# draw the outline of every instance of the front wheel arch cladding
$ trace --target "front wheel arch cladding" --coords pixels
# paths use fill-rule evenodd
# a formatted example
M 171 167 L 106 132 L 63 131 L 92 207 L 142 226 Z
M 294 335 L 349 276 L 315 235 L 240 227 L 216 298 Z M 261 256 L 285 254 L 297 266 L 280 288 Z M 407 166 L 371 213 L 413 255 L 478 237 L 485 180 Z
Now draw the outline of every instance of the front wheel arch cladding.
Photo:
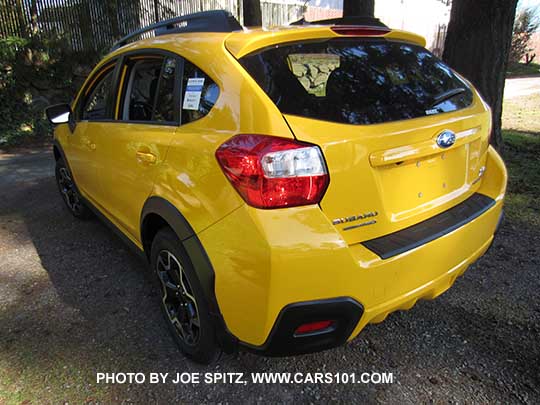
M 87 200 L 85 199 L 77 185 L 77 182 L 74 174 L 70 166 L 69 162 L 61 144 L 60 143 L 57 139 L 53 139 L 53 153 L 56 163 L 61 158 L 64 162 L 68 170 L 72 177 L 75 189 L 76 189 L 79 194 L 83 199 L 86 203 Z
M 69 163 L 62 146 L 58 140 L 54 138 L 53 143 L 53 154 L 55 161 L 56 161 L 61 158 L 65 163 L 68 169 L 72 173 Z
M 220 311 L 215 292 L 215 275 L 214 270 L 205 250 L 190 224 L 175 206 L 163 198 L 154 196 L 149 198 L 143 207 L 140 224 L 141 240 L 148 258 L 150 253 L 151 240 L 145 240 L 145 230 L 149 227 L 148 219 L 156 216 L 162 219 L 164 223 L 172 229 L 180 240 L 183 248 L 189 259 L 199 281 L 203 289 L 204 293 L 216 331 L 216 337 L 223 350 L 227 353 L 231 353 L 236 351 L 238 347 L 238 339 L 231 334 L 227 328 L 223 317 Z

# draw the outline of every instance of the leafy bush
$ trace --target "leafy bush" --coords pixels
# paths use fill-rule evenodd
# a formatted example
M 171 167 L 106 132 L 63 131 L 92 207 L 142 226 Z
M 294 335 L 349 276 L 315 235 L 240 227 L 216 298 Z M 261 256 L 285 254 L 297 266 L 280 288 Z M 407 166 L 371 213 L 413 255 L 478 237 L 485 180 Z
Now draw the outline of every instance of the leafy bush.
M 74 67 L 83 57 L 72 53 L 65 38 L 55 35 L 47 36 L 36 34 L 30 38 L 10 37 L 0 38 L 0 117 L 0 146 L 18 144 L 30 138 L 38 140 L 43 139 L 51 132 L 51 127 L 45 117 L 44 112 L 45 107 L 50 104 L 69 101 L 74 93 Z

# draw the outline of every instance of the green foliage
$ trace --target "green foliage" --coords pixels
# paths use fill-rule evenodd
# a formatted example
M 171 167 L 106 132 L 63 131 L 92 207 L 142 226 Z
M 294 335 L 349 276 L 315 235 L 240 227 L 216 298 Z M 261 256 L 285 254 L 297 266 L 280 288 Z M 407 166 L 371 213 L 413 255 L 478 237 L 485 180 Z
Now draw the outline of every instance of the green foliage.
M 3 66 L 7 61 L 11 61 L 15 59 L 17 54 L 18 50 L 23 48 L 27 45 L 29 41 L 25 39 L 18 37 L 9 36 L 5 38 L 0 38 L 0 66 L 4 67 Z
M 537 31 L 540 26 L 540 20 L 537 15 L 537 8 L 525 8 L 518 13 L 515 20 L 511 48 L 509 58 L 510 62 L 514 64 L 519 62 L 531 51 L 530 44 L 532 35 Z
M 44 108 L 50 103 L 69 100 L 72 92 L 72 64 L 67 62 L 70 58 L 69 48 L 64 38 L 54 35 L 46 37 L 38 34 L 29 38 L 10 37 L 0 38 L 0 146 L 16 144 L 29 139 L 42 139 L 51 133 L 51 128 L 44 115 Z
M 527 64 L 521 63 L 510 63 L 507 70 L 507 78 L 525 76 L 540 76 L 540 64 L 532 63 Z
M 540 135 L 522 132 L 512 131 L 504 131 L 503 135 L 505 142 L 504 157 L 509 173 L 509 178 L 508 193 L 505 203 L 507 216 L 515 223 L 523 223 L 529 225 L 540 226 L 540 218 L 537 213 L 540 212 L 540 159 L 538 159 L 540 152 Z

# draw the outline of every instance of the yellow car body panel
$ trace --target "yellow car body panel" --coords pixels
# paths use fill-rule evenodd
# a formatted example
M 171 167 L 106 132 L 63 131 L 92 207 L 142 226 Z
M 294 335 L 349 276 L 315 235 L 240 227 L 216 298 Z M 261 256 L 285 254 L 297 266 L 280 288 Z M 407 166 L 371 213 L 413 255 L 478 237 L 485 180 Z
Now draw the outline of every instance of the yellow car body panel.
M 227 325 L 233 334 L 243 341 L 258 346 L 265 342 L 281 309 L 289 303 L 337 297 L 353 297 L 364 305 L 365 313 L 350 339 L 357 335 L 367 323 L 383 320 L 390 311 L 410 308 L 417 299 L 434 297 L 448 288 L 458 276 L 488 248 L 500 216 L 505 189 L 506 170 L 498 154 L 490 147 L 485 178 L 491 178 L 489 185 L 483 183 L 479 191 L 495 199 L 498 203 L 485 214 L 457 230 L 420 247 L 384 261 L 360 244 L 349 246 L 329 220 L 317 206 L 265 211 L 243 206 L 199 235 L 216 270 L 216 294 Z
M 82 195 L 102 209 L 102 213 L 141 247 L 140 214 L 145 201 L 151 196 L 161 196 L 178 208 L 196 232 L 204 229 L 244 203 L 235 191 L 231 193 L 230 184 L 223 174 L 214 156 L 215 150 L 229 138 L 239 133 L 263 133 L 276 136 L 294 138 L 284 121 L 274 119 L 281 114 L 277 108 L 224 48 L 224 34 L 206 34 L 202 40 L 199 35 L 187 34 L 180 36 L 171 35 L 130 44 L 107 56 L 93 71 L 98 72 L 100 68 L 122 54 L 143 49 L 165 50 L 178 54 L 198 66 L 204 66 L 205 72 L 212 77 L 220 88 L 220 96 L 209 114 L 200 120 L 175 128 L 176 134 L 171 133 L 172 127 L 119 122 L 99 124 L 82 122 L 77 125 L 106 126 L 117 135 L 106 139 L 106 145 L 99 146 L 107 157 L 107 163 L 101 169 L 107 180 L 107 190 L 102 190 L 103 200 L 97 200 L 81 186 Z M 144 168 L 137 162 L 136 153 L 139 147 L 154 150 L 158 159 L 155 165 Z M 152 169 L 150 177 L 141 178 L 141 182 L 131 191 L 127 185 L 136 178 L 136 174 L 147 173 Z M 86 184 L 86 180 L 79 179 L 79 170 L 74 170 L 75 181 Z M 92 131 L 93 143 L 101 135 Z M 240 116 L 253 117 L 248 120 L 239 120 Z M 123 173 L 119 168 L 125 164 L 127 170 Z M 169 155 L 165 161 L 166 148 Z M 93 75 L 86 81 L 91 83 Z M 155 187 L 148 187 L 150 181 Z M 79 94 L 74 104 L 78 102 Z
M 484 166 L 491 128 L 489 112 L 477 94 L 472 106 L 456 112 L 422 118 L 365 126 L 347 125 L 292 116 L 285 116 L 298 139 L 320 145 L 330 168 L 330 185 L 321 203 L 322 210 L 333 219 L 342 218 L 354 214 L 377 212 L 376 224 L 351 230 L 343 231 L 350 223 L 338 225 L 342 235 L 348 244 L 367 240 L 405 228 L 433 216 L 470 197 L 479 187 L 478 177 L 480 169 Z M 456 135 L 456 142 L 452 147 L 445 149 L 438 147 L 434 138 L 444 130 L 452 130 Z
M 266 342 L 281 310 L 292 303 L 338 297 L 352 297 L 364 306 L 364 314 L 348 339 L 354 338 L 367 323 L 380 321 L 393 310 L 410 308 L 418 299 L 433 298 L 451 286 L 457 276 L 486 251 L 492 240 L 501 212 L 507 176 L 503 163 L 495 150 L 489 147 L 490 111 L 476 92 L 471 107 L 454 112 L 414 119 L 367 126 L 344 125 L 283 114 L 236 59 L 263 47 L 306 39 L 333 38 L 339 36 L 327 27 L 275 29 L 234 33 L 166 35 L 129 44 L 110 54 L 96 67 L 95 72 L 112 60 L 128 52 L 153 49 L 174 52 L 204 70 L 219 85 L 220 95 L 210 113 L 203 118 L 179 127 L 135 124 L 123 122 L 77 123 L 77 136 L 73 136 L 66 125 L 58 125 L 55 136 L 65 153 L 81 193 L 142 250 L 143 244 L 140 226 L 143 206 L 151 196 L 163 198 L 179 210 L 197 235 L 209 258 L 215 273 L 215 294 L 228 331 L 246 345 L 261 346 Z M 215 157 L 217 148 L 236 134 L 264 134 L 310 142 L 320 146 L 327 161 L 331 182 L 321 204 L 292 208 L 264 210 L 248 206 L 226 178 Z M 361 242 L 403 229 L 432 217 L 467 199 L 474 193 L 483 193 L 497 202 L 487 212 L 458 229 L 412 250 L 384 260 L 363 246 Z M 377 224 L 347 231 L 344 224 L 333 225 L 334 219 L 369 212 L 377 212 Z M 457 142 L 447 150 L 435 149 L 433 139 L 441 130 L 453 130 L 457 135 Z M 392 30 L 384 38 L 425 45 L 425 40 L 413 34 Z
M 97 175 L 100 180 L 102 192 L 97 201 L 109 218 L 113 218 L 121 227 L 129 233 L 129 237 L 140 242 L 140 226 L 141 214 L 144 204 L 152 192 L 156 176 L 161 172 L 163 163 L 166 159 L 168 148 L 178 128 L 171 126 L 122 122 L 107 125 L 112 126 L 110 134 L 101 134 L 96 143 L 96 149 L 99 153 L 97 158 L 100 163 Z

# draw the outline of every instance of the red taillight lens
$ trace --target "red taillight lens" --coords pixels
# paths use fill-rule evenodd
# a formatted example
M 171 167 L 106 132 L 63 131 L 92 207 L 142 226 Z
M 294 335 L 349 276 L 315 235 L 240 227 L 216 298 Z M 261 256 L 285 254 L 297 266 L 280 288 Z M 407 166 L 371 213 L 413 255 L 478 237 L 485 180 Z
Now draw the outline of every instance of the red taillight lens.
M 319 203 L 323 196 L 329 183 L 329 178 L 321 151 L 317 146 L 288 139 L 261 135 L 239 135 L 232 138 L 219 147 L 216 153 L 217 159 L 228 179 L 246 202 L 252 206 L 265 209 L 307 205 Z
M 299 335 L 311 333 L 318 332 L 328 329 L 334 325 L 334 321 L 330 320 L 324 320 L 326 321 L 321 321 L 303 324 L 296 329 L 294 334 Z
M 386 28 L 380 27 L 369 27 L 347 26 L 335 26 L 330 29 L 336 33 L 340 35 L 357 36 L 379 36 L 384 35 L 390 32 L 391 30 Z

